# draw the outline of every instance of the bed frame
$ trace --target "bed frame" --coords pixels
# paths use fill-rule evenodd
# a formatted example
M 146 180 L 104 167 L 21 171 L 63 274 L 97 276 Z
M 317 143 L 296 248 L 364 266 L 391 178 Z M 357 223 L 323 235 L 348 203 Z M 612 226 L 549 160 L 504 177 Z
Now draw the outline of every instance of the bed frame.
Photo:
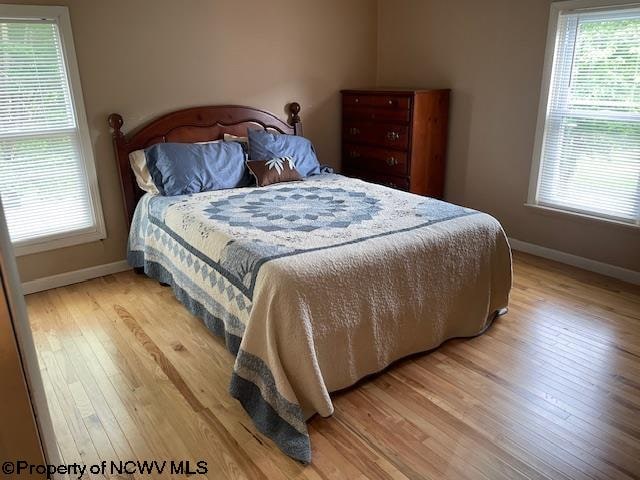
M 159 143 L 167 142 L 190 143 L 221 139 L 225 133 L 242 136 L 246 136 L 248 127 L 259 127 L 285 134 L 302 135 L 302 128 L 299 114 L 301 106 L 294 101 L 285 107 L 289 117 L 286 123 L 270 112 L 250 107 L 231 105 L 194 107 L 172 112 L 157 118 L 130 135 L 125 135 L 122 130 L 124 122 L 123 117 L 117 113 L 110 114 L 108 120 L 112 133 L 116 159 L 119 173 L 126 218 L 130 226 L 136 206 L 144 192 L 138 187 L 129 163 L 129 153 Z

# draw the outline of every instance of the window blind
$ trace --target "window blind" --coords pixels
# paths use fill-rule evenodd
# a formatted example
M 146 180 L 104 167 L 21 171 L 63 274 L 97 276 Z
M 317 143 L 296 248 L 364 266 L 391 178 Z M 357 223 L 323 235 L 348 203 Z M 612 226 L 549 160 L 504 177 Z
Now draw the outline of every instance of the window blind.
M 612 219 L 636 225 L 640 224 L 640 9 L 610 11 L 595 11 L 579 13 L 561 13 L 559 17 L 542 148 L 536 199 L 538 204 Z
M 83 161 L 79 135 L 58 25 L 54 21 L 0 20 L 0 192 L 12 241 L 21 242 L 87 230 L 95 227 L 95 217 Z

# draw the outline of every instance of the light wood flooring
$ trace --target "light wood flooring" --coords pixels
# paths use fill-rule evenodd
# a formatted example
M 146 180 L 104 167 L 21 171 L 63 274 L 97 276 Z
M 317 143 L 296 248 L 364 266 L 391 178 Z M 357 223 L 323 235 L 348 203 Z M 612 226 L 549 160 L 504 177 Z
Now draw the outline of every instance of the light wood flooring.
M 286 457 L 254 427 L 237 402 L 226 393 L 233 361 L 221 342 L 175 300 L 171 291 L 151 279 L 126 272 L 26 297 L 60 451 L 65 461 L 92 464 L 101 460 L 168 459 L 207 460 L 209 474 L 190 478 L 309 479 L 444 479 L 619 479 L 640 478 L 640 289 L 618 281 L 523 254 L 516 254 L 510 310 L 479 338 L 449 341 L 431 354 L 412 357 L 334 397 L 335 413 L 331 418 L 313 418 L 309 426 L 313 451 L 313 463 L 306 467 Z

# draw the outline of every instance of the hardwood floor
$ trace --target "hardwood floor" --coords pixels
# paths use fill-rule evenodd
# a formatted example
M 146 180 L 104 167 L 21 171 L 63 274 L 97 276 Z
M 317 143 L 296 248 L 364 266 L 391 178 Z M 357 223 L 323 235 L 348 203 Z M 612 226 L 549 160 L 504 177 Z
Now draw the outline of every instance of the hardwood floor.
M 514 255 L 514 283 L 508 315 L 499 318 L 485 334 L 474 339 L 450 341 L 432 353 L 405 360 L 377 376 L 334 396 L 335 414 L 330 418 L 313 418 L 309 426 L 313 451 L 313 465 L 304 467 L 283 454 L 257 430 L 227 390 L 233 359 L 221 342 L 175 300 L 170 290 L 147 278 L 127 272 L 26 297 L 60 451 L 66 462 L 96 463 L 100 460 L 162 459 L 207 460 L 209 474 L 193 478 L 310 479 L 418 478 L 487 479 L 619 479 L 640 478 L 640 288 L 524 254 Z

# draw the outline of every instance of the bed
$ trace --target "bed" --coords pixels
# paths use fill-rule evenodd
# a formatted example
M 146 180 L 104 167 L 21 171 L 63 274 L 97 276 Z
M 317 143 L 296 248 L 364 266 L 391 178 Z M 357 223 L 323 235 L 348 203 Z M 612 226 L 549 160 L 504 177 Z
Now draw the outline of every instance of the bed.
M 179 301 L 224 340 L 235 361 L 229 389 L 261 432 L 273 440 L 284 453 L 304 463 L 312 461 L 306 422 L 313 415 L 329 416 L 334 412 L 330 393 L 347 387 L 409 355 L 434 349 L 449 338 L 474 336 L 483 332 L 496 316 L 506 311 L 511 283 L 511 257 L 508 242 L 500 225 L 493 217 L 471 209 L 330 173 L 309 177 L 303 181 L 214 191 L 170 197 L 143 194 L 138 190 L 129 167 L 128 153 L 161 142 L 201 142 L 220 138 L 225 133 L 244 136 L 248 128 L 261 128 L 284 134 L 301 135 L 300 105 L 291 103 L 287 123 L 272 114 L 251 107 L 225 106 L 198 107 L 167 114 L 127 137 L 122 131 L 123 118 L 115 113 L 109 117 L 120 174 L 126 216 L 130 224 L 128 259 L 131 265 L 172 288 Z

